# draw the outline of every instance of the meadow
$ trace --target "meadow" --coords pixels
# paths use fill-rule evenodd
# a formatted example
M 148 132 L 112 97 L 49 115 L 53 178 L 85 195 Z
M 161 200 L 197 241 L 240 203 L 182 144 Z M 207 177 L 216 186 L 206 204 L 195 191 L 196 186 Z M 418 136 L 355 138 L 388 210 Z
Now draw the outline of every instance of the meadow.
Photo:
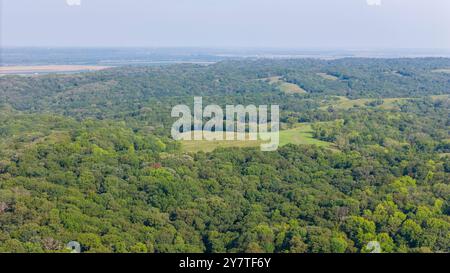
M 217 140 L 213 141 L 201 140 L 193 140 L 181 141 L 182 149 L 185 152 L 197 152 L 201 151 L 206 152 L 211 152 L 218 148 L 229 148 L 234 147 L 241 148 L 258 147 L 264 142 L 261 140 L 248 140 L 248 134 L 246 134 L 246 140 Z M 315 145 L 319 147 L 333 147 L 332 143 L 323 141 L 313 138 L 313 132 L 310 124 L 306 123 L 299 123 L 291 129 L 281 130 L 280 133 L 280 147 L 290 144 L 299 145 Z

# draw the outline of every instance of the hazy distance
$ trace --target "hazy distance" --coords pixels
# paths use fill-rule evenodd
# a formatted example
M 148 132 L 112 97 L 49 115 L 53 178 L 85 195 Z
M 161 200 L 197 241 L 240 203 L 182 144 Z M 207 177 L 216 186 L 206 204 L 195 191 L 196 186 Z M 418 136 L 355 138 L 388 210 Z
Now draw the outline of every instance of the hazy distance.
M 324 49 L 329 48 L 352 49 L 400 49 L 407 48 L 450 49 L 450 1 L 444 0 L 255 0 L 84 0 L 78 5 L 77 0 L 1 0 L 1 46 L 52 47 L 210 47 L 305 48 Z

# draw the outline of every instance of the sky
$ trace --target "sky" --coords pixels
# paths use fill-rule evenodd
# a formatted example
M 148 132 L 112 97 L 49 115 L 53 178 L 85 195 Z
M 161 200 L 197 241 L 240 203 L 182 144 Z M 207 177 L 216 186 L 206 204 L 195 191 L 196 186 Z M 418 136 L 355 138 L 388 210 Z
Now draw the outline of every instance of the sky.
M 258 47 L 262 48 L 345 49 L 398 49 L 407 48 L 450 49 L 450 0 L 445 0 L 1 0 L 0 46 L 89 47 Z

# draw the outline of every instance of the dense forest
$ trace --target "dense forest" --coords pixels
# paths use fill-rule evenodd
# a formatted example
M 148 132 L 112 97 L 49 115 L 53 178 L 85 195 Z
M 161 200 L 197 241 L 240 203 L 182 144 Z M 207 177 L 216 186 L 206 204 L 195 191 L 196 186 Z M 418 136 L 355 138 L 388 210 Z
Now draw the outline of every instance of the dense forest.
M 83 252 L 226 252 L 277 253 L 329 252 L 350 253 L 371 251 L 365 246 L 372 241 L 380 242 L 382 252 L 450 252 L 450 58 L 418 58 L 417 59 L 255 60 L 225 61 L 210 65 L 183 64 L 154 66 L 126 66 L 88 73 L 40 75 L 6 75 L 0 77 L 0 252 L 67 252 L 66 244 L 71 241 L 80 242 Z M 311 144 L 286 143 L 275 152 L 263 152 L 257 147 L 218 147 L 211 152 L 183 150 L 183 143 L 170 139 L 170 127 L 175 120 L 170 115 L 171 108 L 180 103 L 193 104 L 193 96 L 203 96 L 204 104 L 280 104 L 283 131 L 306 124 L 311 127 Z M 301 92 L 286 92 L 285 84 L 296 85 Z M 329 145 L 314 145 L 318 140 Z

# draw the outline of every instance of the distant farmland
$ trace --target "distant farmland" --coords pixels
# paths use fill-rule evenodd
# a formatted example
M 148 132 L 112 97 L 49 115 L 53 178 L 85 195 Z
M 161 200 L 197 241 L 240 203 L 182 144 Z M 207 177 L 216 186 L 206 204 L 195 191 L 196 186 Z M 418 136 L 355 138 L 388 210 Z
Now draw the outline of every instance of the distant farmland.
M 6 75 L 7 74 L 36 74 L 57 73 L 73 72 L 94 71 L 102 70 L 108 68 L 110 66 L 100 66 L 78 65 L 47 65 L 43 66 L 0 66 L 0 74 Z

